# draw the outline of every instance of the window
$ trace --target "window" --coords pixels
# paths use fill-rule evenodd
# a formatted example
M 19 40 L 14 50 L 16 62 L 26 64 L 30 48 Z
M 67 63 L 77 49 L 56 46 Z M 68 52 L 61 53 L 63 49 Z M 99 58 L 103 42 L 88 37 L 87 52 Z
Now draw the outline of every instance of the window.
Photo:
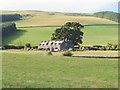
M 59 49 L 57 47 L 54 49 Z
M 46 43 L 47 46 L 49 43 Z
M 61 45 L 61 43 L 58 44 Z
M 53 42 L 50 44 L 53 45 Z

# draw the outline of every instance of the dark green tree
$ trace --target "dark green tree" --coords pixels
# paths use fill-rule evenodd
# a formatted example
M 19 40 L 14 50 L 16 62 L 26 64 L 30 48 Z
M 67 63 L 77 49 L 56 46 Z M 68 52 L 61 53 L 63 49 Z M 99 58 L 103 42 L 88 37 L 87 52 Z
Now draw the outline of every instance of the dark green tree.
M 7 37 L 5 36 L 11 35 L 17 31 L 16 24 L 12 22 L 8 22 L 6 23 L 2 23 L 0 24 L 0 28 L 3 28 L 1 29 L 0 30 L 1 33 L 2 31 L 2 37 Z
M 82 44 L 83 31 L 82 33 L 81 29 L 85 27 L 80 24 L 81 23 L 73 22 L 67 22 L 67 23 L 59 28 L 58 27 L 52 35 L 51 41 L 52 40 L 71 40 L 74 44 L 75 45 Z

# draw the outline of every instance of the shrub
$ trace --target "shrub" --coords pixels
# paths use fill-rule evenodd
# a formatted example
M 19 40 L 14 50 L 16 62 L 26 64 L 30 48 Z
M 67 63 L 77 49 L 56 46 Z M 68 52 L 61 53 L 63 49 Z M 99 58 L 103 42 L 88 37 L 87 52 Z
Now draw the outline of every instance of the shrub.
M 26 43 L 25 46 L 27 48 L 31 48 L 31 44 L 30 43 Z
M 15 45 L 16 49 L 24 49 L 24 46 L 20 45 L 16 46 Z
M 15 49 L 17 48 L 13 45 L 4 45 L 3 47 L 6 49 Z
M 69 51 L 65 52 L 64 51 L 63 56 L 72 56 L 73 54 Z
M 10 45 L 4 45 L 3 48 L 6 49 L 24 49 L 24 46 L 20 46 Z
M 52 52 L 47 52 L 47 55 L 52 55 Z
M 34 49 L 38 49 L 38 46 L 33 46 L 32 48 Z

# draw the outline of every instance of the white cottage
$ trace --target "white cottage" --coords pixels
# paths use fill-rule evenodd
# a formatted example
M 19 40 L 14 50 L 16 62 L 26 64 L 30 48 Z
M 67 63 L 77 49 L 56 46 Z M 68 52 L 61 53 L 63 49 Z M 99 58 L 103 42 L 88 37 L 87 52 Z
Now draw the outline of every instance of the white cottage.
M 38 49 L 41 50 L 55 51 L 63 51 L 71 49 L 75 48 L 74 47 L 74 46 L 73 42 L 69 40 L 65 41 L 61 40 L 62 41 L 58 40 L 55 40 L 57 41 L 43 41 L 38 45 Z

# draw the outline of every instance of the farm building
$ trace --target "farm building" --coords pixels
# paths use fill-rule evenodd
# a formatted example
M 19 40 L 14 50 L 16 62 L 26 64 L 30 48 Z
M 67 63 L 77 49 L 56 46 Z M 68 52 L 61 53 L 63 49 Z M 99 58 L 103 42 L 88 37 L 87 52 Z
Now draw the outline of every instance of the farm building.
M 57 40 L 59 41 L 43 41 L 38 45 L 38 49 L 41 50 L 55 51 L 61 51 L 73 49 L 74 45 L 72 41 L 67 41 L 69 40 L 66 41 L 62 40 L 64 41 Z

